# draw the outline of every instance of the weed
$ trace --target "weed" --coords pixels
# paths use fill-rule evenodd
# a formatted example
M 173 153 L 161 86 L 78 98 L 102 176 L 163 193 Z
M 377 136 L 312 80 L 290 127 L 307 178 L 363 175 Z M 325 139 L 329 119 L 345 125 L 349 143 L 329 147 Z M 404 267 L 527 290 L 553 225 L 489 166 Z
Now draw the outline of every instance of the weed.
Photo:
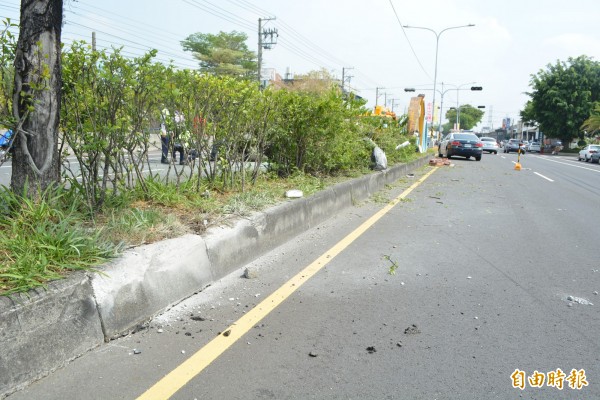
M 386 195 L 386 193 L 378 192 L 371 196 L 371 200 L 375 203 L 380 204 L 386 204 L 390 202 L 389 196 Z
M 398 267 L 398 263 L 394 260 L 392 260 L 390 255 L 384 255 L 383 258 L 389 261 L 391 264 L 388 271 L 389 275 L 395 275 Z

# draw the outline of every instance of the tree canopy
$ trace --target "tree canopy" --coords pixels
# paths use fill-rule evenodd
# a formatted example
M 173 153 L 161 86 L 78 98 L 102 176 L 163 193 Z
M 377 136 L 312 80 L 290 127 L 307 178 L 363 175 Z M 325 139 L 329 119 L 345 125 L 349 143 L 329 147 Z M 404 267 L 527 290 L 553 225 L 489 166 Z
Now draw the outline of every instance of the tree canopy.
M 461 129 L 470 130 L 480 122 L 484 114 L 484 112 L 468 104 L 460 105 L 459 123 Z M 455 108 L 451 108 L 446 112 L 445 117 L 450 121 L 443 125 L 444 132 L 449 132 L 453 127 L 456 120 L 457 115 L 457 111 Z
M 233 31 L 229 33 L 221 31 L 217 34 L 195 33 L 189 36 L 184 40 L 181 43 L 184 50 L 193 52 L 195 58 L 199 60 L 201 69 L 205 72 L 215 75 L 224 75 L 236 77 L 241 77 L 249 79 L 254 79 L 257 74 L 257 63 L 255 53 L 249 50 L 245 42 L 248 38 L 246 34 L 242 32 Z
M 530 85 L 533 90 L 529 95 L 531 99 L 525 110 L 526 119 L 537 121 L 542 132 L 548 137 L 560 138 L 565 143 L 569 143 L 575 138 L 583 139 L 584 133 L 581 127 L 591 114 L 595 103 L 600 100 L 600 63 L 586 56 L 580 56 L 576 58 L 569 58 L 567 62 L 557 61 L 555 65 L 548 64 L 546 70 L 540 70 L 536 75 L 532 75 Z

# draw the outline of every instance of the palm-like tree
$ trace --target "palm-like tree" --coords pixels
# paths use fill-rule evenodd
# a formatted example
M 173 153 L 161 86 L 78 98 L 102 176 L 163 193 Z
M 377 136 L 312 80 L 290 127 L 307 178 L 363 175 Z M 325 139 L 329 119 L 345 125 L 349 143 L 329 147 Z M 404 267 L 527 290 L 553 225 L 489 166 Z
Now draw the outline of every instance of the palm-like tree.
M 596 133 L 594 132 L 600 131 L 600 103 L 596 103 L 594 109 L 591 114 L 589 118 L 582 124 L 581 128 L 589 134 Z

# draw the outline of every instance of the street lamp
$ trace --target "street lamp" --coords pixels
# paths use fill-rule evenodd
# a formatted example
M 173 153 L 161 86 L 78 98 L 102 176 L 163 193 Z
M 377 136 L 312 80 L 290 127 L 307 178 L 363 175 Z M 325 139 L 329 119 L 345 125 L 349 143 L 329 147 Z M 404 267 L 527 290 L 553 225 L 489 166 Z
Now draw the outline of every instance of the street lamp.
M 475 26 L 475 24 L 470 24 L 466 25 L 448 27 L 440 31 L 439 33 L 432 29 L 425 27 L 413 26 L 405 25 L 402 27 L 409 29 L 420 29 L 427 30 L 433 33 L 436 37 L 435 65 L 434 70 L 434 82 L 433 87 L 434 85 L 433 100 L 433 105 L 435 108 L 435 98 L 437 78 L 438 53 L 439 43 L 439 39 L 442 33 L 448 30 Z

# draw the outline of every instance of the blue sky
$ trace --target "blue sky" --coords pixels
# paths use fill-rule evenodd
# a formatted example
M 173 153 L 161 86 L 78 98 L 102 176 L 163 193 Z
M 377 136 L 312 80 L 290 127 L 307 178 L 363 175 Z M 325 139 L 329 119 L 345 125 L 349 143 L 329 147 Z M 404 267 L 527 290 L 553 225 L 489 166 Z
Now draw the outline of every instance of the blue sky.
M 258 18 L 277 18 L 266 23 L 265 28 L 276 28 L 279 33 L 278 44 L 264 53 L 265 68 L 275 68 L 282 76 L 288 68 L 294 74 L 324 68 L 340 78 L 345 67 L 352 76 L 350 86 L 373 106 L 377 87 L 380 94 L 378 102 L 394 99 L 397 112 L 403 113 L 412 94 L 404 92 L 404 88 L 413 87 L 431 102 L 435 67 L 436 33 L 449 27 L 471 24 L 475 27 L 448 30 L 439 35 L 436 100 L 439 106 L 444 82 L 443 112 L 457 103 L 486 106 L 482 125 L 497 128 L 505 117 L 517 118 L 527 98 L 530 76 L 556 61 L 584 55 L 600 61 L 600 30 L 598 26 L 600 3 L 596 0 L 573 0 L 569 2 L 554 0 L 453 0 L 419 2 L 400 0 L 301 0 L 101 0 L 65 0 L 65 24 L 63 28 L 63 41 L 67 44 L 74 40 L 91 40 L 92 31 L 96 32 L 98 47 L 123 46 L 125 54 L 136 55 L 152 47 L 159 51 L 158 59 L 167 62 L 171 60 L 180 68 L 194 68 L 197 64 L 192 55 L 181 50 L 180 41 L 194 32 L 210 33 L 240 31 L 248 35 L 248 47 L 257 50 Z M 20 0 L 0 0 L 0 16 L 18 21 Z M 453 90 L 458 86 L 466 90 L 471 82 L 483 87 L 483 91 Z M 401 25 L 421 26 L 434 30 L 403 29 Z

